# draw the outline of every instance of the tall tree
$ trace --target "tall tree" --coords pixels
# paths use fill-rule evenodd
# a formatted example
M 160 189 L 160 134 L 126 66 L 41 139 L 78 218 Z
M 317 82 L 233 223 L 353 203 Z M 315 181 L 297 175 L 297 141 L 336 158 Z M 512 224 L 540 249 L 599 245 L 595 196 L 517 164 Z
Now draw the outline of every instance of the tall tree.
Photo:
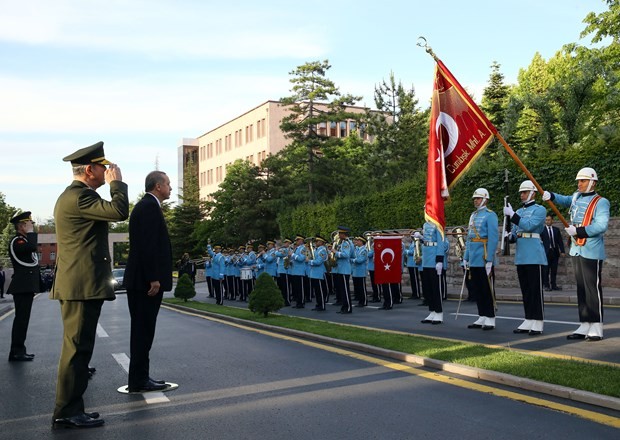
M 328 148 L 338 142 L 328 136 L 332 125 L 350 120 L 359 121 L 360 115 L 346 110 L 346 106 L 353 105 L 362 98 L 348 94 L 342 95 L 335 83 L 326 77 L 327 72 L 331 67 L 328 60 L 305 63 L 290 72 L 292 88 L 292 95 L 279 100 L 291 113 L 282 119 L 280 127 L 285 134 L 292 142 L 285 150 L 284 154 L 298 160 L 296 168 L 294 163 L 290 163 L 307 187 L 308 201 L 313 202 L 317 200 L 316 185 L 327 176 L 321 174 L 322 169 L 315 166 Z
M 484 88 L 481 103 L 481 108 L 492 123 L 501 131 L 504 124 L 509 92 L 510 87 L 504 84 L 504 76 L 500 71 L 501 65 L 494 60 L 491 66 L 491 73 L 489 79 L 488 85 Z

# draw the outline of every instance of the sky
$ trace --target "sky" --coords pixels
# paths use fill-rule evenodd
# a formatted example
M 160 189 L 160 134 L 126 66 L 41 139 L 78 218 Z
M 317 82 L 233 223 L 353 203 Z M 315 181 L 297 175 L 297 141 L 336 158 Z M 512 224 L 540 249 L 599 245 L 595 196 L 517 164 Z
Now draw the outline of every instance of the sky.
M 607 10 L 603 0 L 446 0 L 439 2 L 412 0 L 342 0 L 297 2 L 289 0 L 237 1 L 189 0 L 0 0 L 0 190 L 9 206 L 31 211 L 40 224 L 52 218 L 56 198 L 72 180 L 71 168 L 61 157 L 102 140 L 107 158 L 120 166 L 132 202 L 144 191 L 144 176 L 156 168 L 166 172 L 175 185 L 178 179 L 177 149 L 183 138 L 195 138 L 268 100 L 277 100 L 291 94 L 290 71 L 307 62 L 327 59 L 332 67 L 326 74 L 343 92 L 363 97 L 359 104 L 374 108 L 374 87 L 391 74 L 407 88 L 413 87 L 422 107 L 427 107 L 432 90 L 434 60 L 416 44 L 420 35 L 478 102 L 489 78 L 491 63 L 499 62 L 507 84 L 516 84 L 519 70 L 528 66 L 537 51 L 547 60 L 565 44 L 575 42 L 589 47 L 590 39 L 579 39 L 586 13 Z M 109 199 L 109 186 L 97 190 L 103 198 Z M 177 202 L 178 188 L 174 185 L 171 201 Z

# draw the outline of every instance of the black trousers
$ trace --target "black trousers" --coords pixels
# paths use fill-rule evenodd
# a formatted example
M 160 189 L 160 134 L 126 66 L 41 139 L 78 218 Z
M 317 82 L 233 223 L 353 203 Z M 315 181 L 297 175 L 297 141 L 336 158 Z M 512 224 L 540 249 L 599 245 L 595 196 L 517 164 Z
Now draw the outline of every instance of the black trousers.
M 493 268 L 489 277 L 487 276 L 485 267 L 471 267 L 469 268 L 471 275 L 471 287 L 476 293 L 476 299 L 479 316 L 490 317 L 495 317 L 495 302 L 493 294 L 492 286 L 494 286 L 494 273 Z
M 75 416 L 84 413 L 84 406 L 83 395 L 87 388 L 89 380 L 88 366 L 91 359 L 95 343 L 97 325 L 104 300 L 93 300 L 73 301 L 59 300 L 63 325 L 63 343 L 59 361 L 55 408 L 53 418 L 63 418 Z
M 542 266 L 543 282 L 544 287 L 550 288 L 556 288 L 557 286 L 556 277 L 557 279 L 557 272 L 559 260 L 559 252 L 555 249 L 548 249 L 546 253 L 548 264 L 547 266 Z
M 291 281 L 292 294 L 297 306 L 303 306 L 305 303 L 306 294 L 305 293 L 305 284 L 303 275 L 290 275 L 289 277 Z
M 329 300 L 329 296 L 333 294 L 334 295 L 335 295 L 333 279 L 333 276 L 331 272 L 325 272 L 325 277 L 327 288 L 326 296 L 325 300 L 326 304 Z
M 206 279 L 208 290 L 208 297 L 214 297 L 212 281 L 212 279 L 209 275 Z
M 603 303 L 602 280 L 601 274 L 602 270 L 603 260 L 587 259 L 579 256 L 573 258 L 577 288 L 578 309 L 580 322 L 587 322 L 592 323 L 603 322 Z
M 128 383 L 129 387 L 138 387 L 149 381 L 150 363 L 149 354 L 154 340 L 157 318 L 163 296 L 163 291 L 153 296 L 148 296 L 145 290 L 133 290 L 127 289 L 127 298 L 131 320 L 130 349 L 130 355 L 129 376 Z
M 310 278 L 311 287 L 315 298 L 316 298 L 316 308 L 323 310 L 325 310 L 326 299 L 328 294 L 327 289 L 327 283 L 325 278 Z
M 289 306 L 291 300 L 290 295 L 288 275 L 287 273 L 279 273 L 277 279 L 277 283 L 283 297 L 285 305 Z
M 212 278 L 212 282 L 214 294 L 216 299 L 216 304 L 221 305 L 223 305 L 223 301 L 222 282 L 223 280 Z
M 383 298 L 383 307 L 387 309 L 391 309 L 393 307 L 394 301 L 394 290 L 393 288 L 394 284 L 380 284 Z
M 369 270 L 369 275 L 373 294 L 372 297 L 372 301 L 376 302 L 380 301 L 380 294 L 378 286 L 375 282 L 375 271 L 373 270 Z
M 421 298 L 420 279 L 420 273 L 418 267 L 408 267 L 412 292 L 411 298 L 414 299 Z
M 542 265 L 517 265 L 517 273 L 522 295 L 525 314 L 525 319 L 538 320 L 544 320 L 544 295 L 542 287 Z
M 311 288 L 311 284 L 310 279 L 308 276 L 303 276 L 302 280 L 304 289 L 305 301 L 306 302 L 311 302 L 313 297 L 313 292 Z
M 341 311 L 346 312 L 352 312 L 351 298 L 350 287 L 349 280 L 350 282 L 350 275 L 346 274 L 337 274 L 333 274 L 334 286 L 337 296 L 341 302 Z
M 353 279 L 354 294 L 355 298 L 358 302 L 358 306 L 367 306 L 367 296 L 366 281 L 365 277 L 352 277 Z
M 422 271 L 422 284 L 425 298 L 428 305 L 429 311 L 434 312 L 441 313 L 443 312 L 442 305 L 441 282 L 441 278 L 437 273 L 437 271 L 431 268 L 427 268 Z
M 29 323 L 34 295 L 34 293 L 13 293 L 14 309 L 15 313 L 12 327 L 10 355 L 22 355 L 26 353 L 26 348 L 25 344 Z

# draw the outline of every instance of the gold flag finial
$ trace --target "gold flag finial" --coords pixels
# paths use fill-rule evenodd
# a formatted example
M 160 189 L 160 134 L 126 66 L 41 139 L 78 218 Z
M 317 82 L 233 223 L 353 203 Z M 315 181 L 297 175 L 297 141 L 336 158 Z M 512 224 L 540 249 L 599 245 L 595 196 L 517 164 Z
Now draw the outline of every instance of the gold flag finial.
M 432 56 L 435 61 L 438 61 L 437 57 L 432 49 L 428 44 L 426 38 L 422 36 L 419 36 L 418 39 L 417 46 L 422 47 L 428 54 Z

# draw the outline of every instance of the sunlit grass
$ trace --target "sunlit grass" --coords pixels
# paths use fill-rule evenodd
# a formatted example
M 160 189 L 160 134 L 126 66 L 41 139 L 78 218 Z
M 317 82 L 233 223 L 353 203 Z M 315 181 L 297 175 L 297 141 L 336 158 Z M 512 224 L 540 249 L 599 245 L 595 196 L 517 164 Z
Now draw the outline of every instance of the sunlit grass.
M 333 323 L 329 322 L 282 315 L 272 315 L 266 318 L 241 308 L 221 306 L 200 302 L 168 298 L 165 302 L 255 322 L 265 323 L 270 325 L 298 330 L 310 333 L 369 345 L 473 367 L 510 374 L 516 376 L 620 398 L 620 367 L 570 360 L 546 357 L 482 345 L 414 335 L 400 334 Z

